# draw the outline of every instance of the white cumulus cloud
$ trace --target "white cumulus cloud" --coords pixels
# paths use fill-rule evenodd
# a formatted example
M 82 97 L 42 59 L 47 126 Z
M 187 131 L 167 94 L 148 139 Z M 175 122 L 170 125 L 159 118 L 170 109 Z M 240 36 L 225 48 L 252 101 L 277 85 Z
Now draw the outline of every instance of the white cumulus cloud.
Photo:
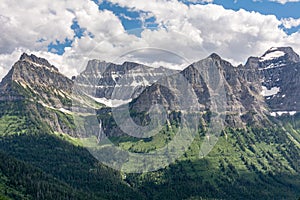
M 296 27 L 300 26 L 300 18 L 297 19 L 293 18 L 285 18 L 281 20 L 282 23 L 285 28 L 290 29 L 294 27 Z
M 152 31 L 150 35 L 145 33 L 142 37 L 148 43 L 156 46 L 160 45 L 164 48 L 167 48 L 176 52 L 181 51 L 190 60 L 196 60 L 202 58 L 212 52 L 216 52 L 223 57 L 232 61 L 236 64 L 245 62 L 246 58 L 251 55 L 260 55 L 267 49 L 272 46 L 283 46 L 293 43 L 293 47 L 299 51 L 300 44 L 294 40 L 298 35 L 288 36 L 279 26 L 283 23 L 273 15 L 265 15 L 255 12 L 250 12 L 243 10 L 236 11 L 230 10 L 214 4 L 202 5 L 192 5 L 188 6 L 178 1 L 152 0 L 147 1 L 147 3 L 136 0 L 127 1 L 125 0 L 109 0 L 113 3 L 138 11 L 144 11 L 152 13 L 158 23 L 162 28 L 156 31 Z
M 61 72 L 69 76 L 74 75 L 83 70 L 87 61 L 95 58 L 108 61 L 119 62 L 127 60 L 157 65 L 163 64 L 175 68 L 182 67 L 183 63 L 196 61 L 205 57 L 214 52 L 235 64 L 244 63 L 250 55 L 259 56 L 272 46 L 291 46 L 300 53 L 300 32 L 288 35 L 279 27 L 283 25 L 287 28 L 298 26 L 299 20 L 290 18 L 279 20 L 273 15 L 265 15 L 255 12 L 249 12 L 244 10 L 234 11 L 215 4 L 197 4 L 189 6 L 179 1 L 173 0 L 150 0 L 146 1 L 136 0 L 110 0 L 110 2 L 130 10 L 146 14 L 145 18 L 154 17 L 158 28 L 140 30 L 141 33 L 139 37 L 131 33 L 140 31 L 134 30 L 125 30 L 119 18 L 111 11 L 98 9 L 98 5 L 89 0 L 79 0 L 75 2 L 70 0 L 60 1 L 47 0 L 35 1 L 31 0 L 23 1 L 12 1 L 4 0 L 0 5 L 1 36 L 0 41 L 0 78 L 4 76 L 23 51 L 44 57 L 59 68 Z M 64 55 L 58 55 L 47 51 L 47 45 L 51 42 L 62 41 L 66 38 L 73 40 L 71 47 L 66 47 Z M 86 31 L 81 38 L 76 37 L 71 27 L 75 19 L 78 25 Z M 167 52 L 175 58 L 173 63 L 167 56 L 158 56 L 159 52 Z
M 285 4 L 291 2 L 300 2 L 300 0 L 269 0 L 275 2 L 282 4 Z

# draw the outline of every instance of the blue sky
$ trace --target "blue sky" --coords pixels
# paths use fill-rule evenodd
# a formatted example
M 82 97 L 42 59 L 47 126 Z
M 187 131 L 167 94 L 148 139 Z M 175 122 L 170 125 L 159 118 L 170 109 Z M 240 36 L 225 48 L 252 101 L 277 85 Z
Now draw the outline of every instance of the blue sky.
M 150 18 L 145 20 L 145 22 L 143 22 L 140 20 L 140 16 L 141 14 L 145 14 L 145 12 L 141 11 L 133 11 L 125 7 L 122 7 L 117 4 L 113 4 L 113 3 L 107 1 L 103 1 L 100 5 L 99 3 L 99 8 L 100 10 L 104 10 L 104 9 L 112 11 L 113 13 L 119 17 L 122 22 L 122 24 L 126 30 L 130 30 L 134 29 L 143 28 L 143 26 L 151 28 L 153 28 L 157 27 L 157 24 L 155 22 L 155 18 L 153 17 Z
M 298 2 L 291 2 L 284 4 L 284 5 L 277 2 L 273 2 L 264 0 L 260 1 L 246 0 L 239 0 L 235 2 L 231 0 L 215 0 L 214 3 L 220 5 L 224 6 L 224 8 L 236 10 L 241 9 L 241 8 L 250 11 L 254 11 L 258 12 L 262 14 L 271 14 L 276 15 L 278 19 L 283 18 L 291 17 L 295 18 L 299 18 L 300 16 L 300 15 L 299 11 L 300 7 Z

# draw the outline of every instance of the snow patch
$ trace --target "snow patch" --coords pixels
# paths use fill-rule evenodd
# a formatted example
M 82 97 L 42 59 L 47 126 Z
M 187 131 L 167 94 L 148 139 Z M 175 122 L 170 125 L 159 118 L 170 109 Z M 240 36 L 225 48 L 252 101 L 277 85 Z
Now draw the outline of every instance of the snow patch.
M 287 65 L 283 63 L 278 62 L 280 63 L 273 64 L 275 63 L 272 63 L 269 65 L 263 68 L 258 69 L 261 70 L 276 68 L 281 67 Z M 278 80 L 279 82 L 279 79 Z
M 100 98 L 98 98 L 90 96 L 88 97 L 90 97 L 96 101 L 97 102 L 105 105 L 109 107 L 119 107 L 117 106 L 123 105 L 128 103 L 133 99 L 124 100 L 114 99 L 110 100 L 112 99 Z
M 21 81 L 15 80 L 15 82 L 19 83 L 22 87 L 26 89 L 27 88 L 27 84 L 26 84 Z
M 53 67 L 48 67 L 48 66 L 33 62 L 29 60 L 26 60 L 27 62 L 35 66 L 35 67 L 44 68 L 45 68 L 51 71 L 52 72 L 58 73 L 57 72 Z M 33 70 L 35 70 L 34 67 Z
M 283 114 L 287 114 L 291 116 L 295 115 L 297 112 L 298 111 L 280 111 L 276 112 L 270 112 L 270 115 L 274 117 L 278 116 L 282 116 Z
M 270 60 L 284 56 L 286 54 L 282 51 L 277 51 L 279 50 L 268 53 L 262 57 L 260 59 L 261 62 L 268 60 Z
M 294 115 L 298 112 L 296 111 L 290 111 L 289 113 L 290 115 Z
M 114 82 L 116 83 L 117 82 L 116 79 L 117 78 L 119 77 L 118 73 L 117 75 L 116 72 L 112 72 L 111 76 Z
M 58 108 L 60 109 L 55 108 L 52 106 L 48 105 L 41 101 L 38 102 L 43 106 L 47 108 L 49 108 L 53 110 L 57 110 L 67 114 L 71 114 L 72 112 L 71 111 L 64 108 Z
M 273 87 L 269 90 L 264 86 L 262 86 L 262 90 L 261 95 L 266 96 L 270 96 L 275 95 L 280 91 L 280 87 Z
M 71 114 L 72 112 L 64 108 L 59 108 L 58 110 L 62 112 L 67 114 Z
M 141 84 L 136 81 L 137 80 L 132 80 L 134 81 L 130 84 L 130 86 L 135 87 L 137 87 L 141 85 Z
M 269 50 L 272 51 L 279 49 L 276 47 L 273 47 Z

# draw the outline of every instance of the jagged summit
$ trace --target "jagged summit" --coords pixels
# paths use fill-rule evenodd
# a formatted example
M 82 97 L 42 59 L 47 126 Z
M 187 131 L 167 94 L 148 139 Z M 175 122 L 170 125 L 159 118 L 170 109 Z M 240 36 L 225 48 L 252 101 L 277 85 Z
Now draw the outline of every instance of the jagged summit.
M 99 101 L 107 104 L 107 99 L 117 99 L 126 102 L 133 98 L 138 96 L 145 87 L 150 85 L 155 82 L 159 79 L 168 75 L 174 73 L 174 70 L 162 67 L 157 68 L 151 67 L 138 63 L 127 61 L 121 64 L 117 64 L 98 60 L 93 60 L 88 62 L 87 68 L 81 74 L 76 77 L 75 82 L 76 87 L 84 87 L 85 92 L 94 97 Z M 113 96 L 113 93 L 116 88 L 121 88 L 121 92 L 114 92 L 119 96 Z M 115 88 L 116 84 L 118 86 Z
M 272 112 L 282 113 L 299 111 L 300 108 L 299 103 L 299 79 L 299 75 L 300 59 L 298 54 L 290 47 L 273 47 L 268 50 L 260 57 L 250 57 L 245 65 L 246 71 L 244 71 L 244 75 L 246 76 L 248 81 L 252 82 L 256 80 L 260 82 L 261 88 L 261 95 L 264 96 L 265 100 L 269 107 Z
M 219 68 L 221 68 L 225 70 L 232 70 L 234 67 L 231 63 L 226 60 L 225 61 L 222 57 L 215 53 L 212 53 L 207 57 L 196 62 L 187 67 L 186 69 L 191 68 L 196 68 L 198 71 L 200 67 L 202 71 L 205 68 L 210 68 L 211 66 L 215 66 Z
M 213 53 L 209 56 L 207 57 L 215 60 L 222 60 L 222 59 L 218 54 L 214 53 Z
M 294 50 L 290 47 L 272 47 L 263 54 L 258 60 L 260 66 L 258 67 L 263 68 L 274 68 L 284 66 L 291 64 L 300 62 L 300 59 L 298 54 L 294 52 Z
M 101 74 L 106 70 L 107 66 L 111 64 L 111 63 L 101 60 L 93 59 L 91 60 L 89 60 L 85 69 L 82 73 L 87 74 L 91 74 L 89 75 L 95 74 L 93 75 Z
M 38 57 L 33 54 L 29 55 L 27 53 L 23 53 L 20 57 L 19 61 L 24 62 L 28 62 L 35 65 L 35 66 L 39 66 L 46 67 L 50 69 L 58 72 L 58 69 L 54 66 L 49 63 L 46 59 Z
M 123 66 L 130 65 L 135 65 L 133 66 L 139 65 L 141 64 L 134 62 L 130 61 L 126 61 L 122 63 Z
M 11 100 L 27 98 L 31 96 L 35 96 L 46 104 L 51 105 L 48 100 L 52 99 L 53 104 L 57 104 L 61 105 L 60 100 L 57 98 L 58 94 L 67 94 L 71 93 L 73 81 L 68 78 L 59 72 L 57 68 L 50 64 L 46 59 L 38 57 L 32 54 L 30 55 L 23 53 L 18 61 L 13 65 L 11 69 L 8 73 L 2 80 L 0 84 L 0 95 L 2 100 Z
M 259 57 L 252 57 L 254 56 L 249 57 L 245 65 L 246 68 L 250 69 L 254 69 L 258 68 L 259 70 L 270 69 L 286 66 L 300 62 L 300 58 L 298 54 L 290 47 L 273 47 L 269 49 L 261 56 Z
M 281 57 L 285 57 L 283 58 L 291 62 L 300 62 L 300 59 L 298 54 L 294 52 L 294 50 L 290 47 L 272 47 L 263 54 L 260 58 L 261 61 L 277 59 Z
M 53 80 L 57 78 L 58 77 L 63 77 L 64 82 L 69 82 L 65 76 L 59 73 L 58 69 L 54 66 L 49 63 L 45 58 L 41 58 L 34 55 L 33 54 L 29 55 L 27 53 L 23 53 L 20 57 L 20 58 L 12 67 L 8 74 L 4 77 L 2 82 L 9 81 L 20 81 L 24 83 L 25 84 L 31 84 L 35 85 L 40 84 L 44 85 L 48 85 L 65 84 Z

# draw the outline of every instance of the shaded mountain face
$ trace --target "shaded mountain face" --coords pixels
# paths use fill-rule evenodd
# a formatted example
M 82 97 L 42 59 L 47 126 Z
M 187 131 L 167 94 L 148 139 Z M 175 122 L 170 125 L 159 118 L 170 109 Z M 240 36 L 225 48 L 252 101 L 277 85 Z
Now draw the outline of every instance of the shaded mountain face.
M 169 75 L 176 71 L 161 67 L 154 68 L 139 64 L 131 62 L 126 62 L 120 65 L 112 63 L 108 63 L 103 61 L 91 60 L 88 64 L 85 70 L 80 75 L 76 77 L 75 82 L 75 87 L 77 87 L 81 90 L 93 97 L 100 102 L 105 103 L 108 105 L 107 100 L 119 100 L 125 102 L 127 102 L 136 97 L 148 86 L 152 84 L 157 81 L 161 77 Z
M 250 81 L 259 80 L 262 88 L 261 95 L 264 96 L 265 100 L 269 107 L 272 115 L 287 113 L 293 114 L 300 111 L 300 104 L 299 102 L 300 98 L 299 93 L 300 95 L 300 60 L 299 56 L 294 52 L 292 48 L 288 47 L 280 47 L 278 48 L 272 48 L 270 49 L 260 57 L 253 57 L 249 58 L 245 66 L 245 71 L 249 70 L 248 77 L 250 77 Z
M 190 110 L 203 112 L 208 110 L 226 116 L 227 125 L 231 127 L 241 127 L 252 123 L 261 124 L 264 120 L 267 121 L 265 116 L 266 108 L 264 100 L 260 95 L 259 81 L 254 84 L 247 82 L 240 74 L 240 69 L 233 66 L 228 62 L 221 59 L 217 54 L 213 54 L 205 59 L 192 64 L 179 73 L 164 78 L 149 87 L 138 97 L 131 103 L 131 108 L 136 111 L 145 112 L 154 104 L 160 104 L 169 111 L 185 111 Z M 186 101 L 183 106 L 183 101 Z

